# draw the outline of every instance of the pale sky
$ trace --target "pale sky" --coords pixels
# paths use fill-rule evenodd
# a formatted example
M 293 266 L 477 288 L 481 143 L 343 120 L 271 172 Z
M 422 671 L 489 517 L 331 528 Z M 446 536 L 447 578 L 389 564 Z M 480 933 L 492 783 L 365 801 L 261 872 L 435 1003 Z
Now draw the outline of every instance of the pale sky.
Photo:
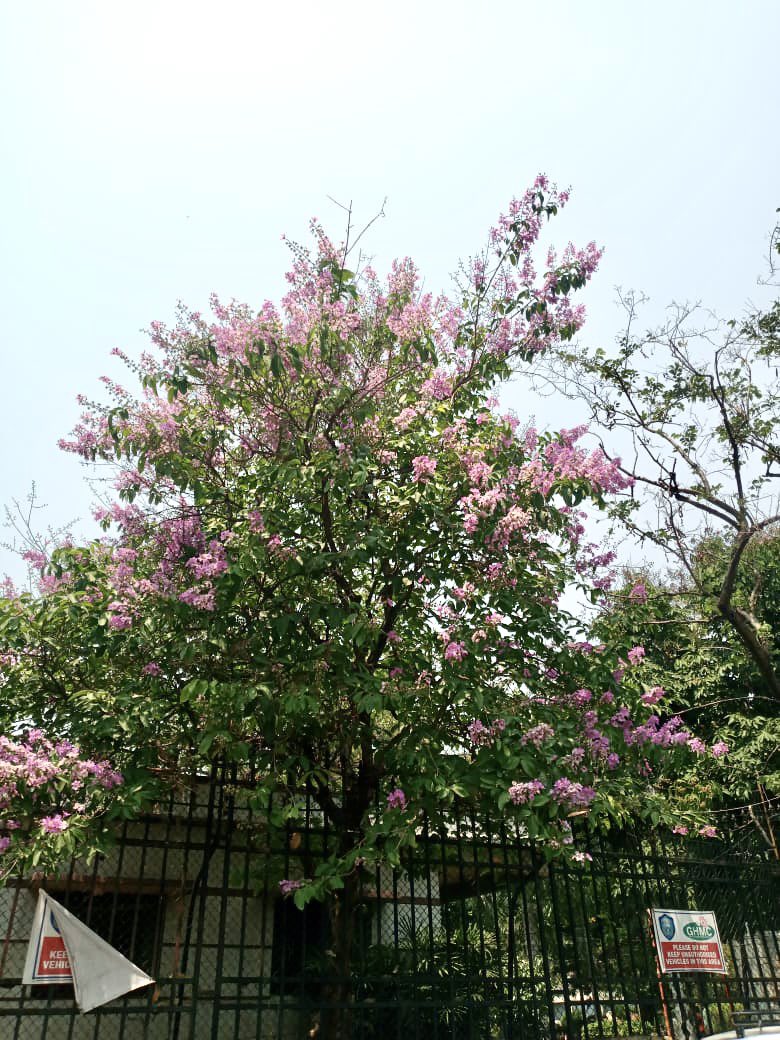
M 431 290 L 445 289 L 459 258 L 479 249 L 494 216 L 542 170 L 573 191 L 572 203 L 551 227 L 550 241 L 598 242 L 607 248 L 602 267 L 585 298 L 591 316 L 582 338 L 594 345 L 611 339 L 620 327 L 613 286 L 641 288 L 659 309 L 673 299 L 699 299 L 726 315 L 741 313 L 747 300 L 763 299 L 756 287 L 780 195 L 778 134 L 780 3 L 762 2 L 487 2 L 239 3 L 0 0 L 0 199 L 0 288 L 2 379 L 0 386 L 0 503 L 23 496 L 35 479 L 52 523 L 88 516 L 91 496 L 78 463 L 55 447 L 78 418 L 75 394 L 100 395 L 99 375 L 124 375 L 110 348 L 139 353 L 149 321 L 171 319 L 177 299 L 204 310 L 210 291 L 256 303 L 281 295 L 288 256 L 280 235 L 304 239 L 308 218 L 316 215 L 340 238 L 343 217 L 327 196 L 353 203 L 359 221 L 369 219 L 387 196 L 386 217 L 375 225 L 366 244 L 381 271 L 395 255 L 415 257 Z M 521 386 L 506 396 L 520 414 L 535 412 L 541 424 L 570 424 L 570 409 L 532 400 Z M 16 561 L 2 553 L 0 570 L 20 574 Z

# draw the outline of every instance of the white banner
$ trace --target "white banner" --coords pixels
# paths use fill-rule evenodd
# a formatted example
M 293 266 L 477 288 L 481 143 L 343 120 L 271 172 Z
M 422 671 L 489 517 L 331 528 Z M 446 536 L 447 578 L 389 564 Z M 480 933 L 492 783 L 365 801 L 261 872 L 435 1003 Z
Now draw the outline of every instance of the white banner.
M 50 896 L 39 889 L 38 899 L 22 982 L 29 985 L 57 982 L 73 982 L 76 1002 L 83 1013 L 136 989 L 154 983 L 153 979 L 75 917 L 69 911 Z
M 23 984 L 30 985 L 73 982 L 73 978 L 67 952 L 63 938 L 53 912 L 44 893 L 39 891 L 38 898 L 23 976 Z

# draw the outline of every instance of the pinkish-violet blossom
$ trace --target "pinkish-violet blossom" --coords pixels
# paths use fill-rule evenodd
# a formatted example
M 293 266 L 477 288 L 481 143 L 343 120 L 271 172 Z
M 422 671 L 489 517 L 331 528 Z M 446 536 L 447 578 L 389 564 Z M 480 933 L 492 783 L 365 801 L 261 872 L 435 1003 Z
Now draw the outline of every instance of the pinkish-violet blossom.
M 572 781 L 566 777 L 560 777 L 553 785 L 551 789 L 551 796 L 561 804 L 571 809 L 588 807 L 595 797 L 597 792 L 591 787 L 585 786 L 580 783 Z
M 407 804 L 406 796 L 402 789 L 396 788 L 387 795 L 387 804 L 389 809 L 405 809 Z
M 539 779 L 526 782 L 516 782 L 511 785 L 508 790 L 509 796 L 513 804 L 518 805 L 528 804 L 539 794 L 544 791 L 544 785 Z
M 412 459 L 413 477 L 413 481 L 418 482 L 423 482 L 433 477 L 437 467 L 437 461 L 426 454 Z
M 504 719 L 495 719 L 489 727 L 484 725 L 480 720 L 474 719 L 467 728 L 467 734 L 470 740 L 477 746 L 486 746 L 492 744 L 496 738 L 506 728 L 506 723 Z
M 284 897 L 286 897 L 304 886 L 304 881 L 298 880 L 282 879 L 284 880 L 279 881 L 279 886 L 280 894 Z
M 452 661 L 460 661 L 467 656 L 467 652 L 465 646 L 462 642 L 450 641 L 445 648 L 444 655 L 445 660 Z
M 665 695 L 664 687 L 656 686 L 642 694 L 641 699 L 642 703 L 648 706 L 652 706 L 658 703 Z
M 40 826 L 43 831 L 51 834 L 60 833 L 66 830 L 68 826 L 67 819 L 66 821 L 60 813 L 52 816 L 42 818 L 40 822 Z
M 531 743 L 538 748 L 546 741 L 553 737 L 555 732 L 552 726 L 546 723 L 541 723 L 525 732 L 521 738 L 521 744 Z
M 629 591 L 629 600 L 640 605 L 646 603 L 648 596 L 646 586 L 642 583 L 638 583 Z
M 583 851 L 575 851 L 572 855 L 573 861 L 580 863 L 591 862 L 593 858 L 591 854 L 587 852 Z

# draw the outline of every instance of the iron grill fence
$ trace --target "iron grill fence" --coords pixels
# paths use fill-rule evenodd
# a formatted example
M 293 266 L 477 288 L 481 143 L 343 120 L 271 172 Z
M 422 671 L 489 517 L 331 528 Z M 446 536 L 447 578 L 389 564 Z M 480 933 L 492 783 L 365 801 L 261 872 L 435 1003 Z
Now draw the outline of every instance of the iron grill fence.
M 722 857 L 715 846 L 672 851 L 655 836 L 579 834 L 576 846 L 592 858 L 546 860 L 540 849 L 504 824 L 454 812 L 445 820 L 423 820 L 401 869 L 361 870 L 354 903 L 352 953 L 348 984 L 334 977 L 329 908 L 314 902 L 300 910 L 279 895 L 279 880 L 309 877 L 336 845 L 336 837 L 313 800 L 301 797 L 299 819 L 282 822 L 271 806 L 252 807 L 251 789 L 221 770 L 173 796 L 156 814 L 125 824 L 112 852 L 89 865 L 76 861 L 58 877 L 20 880 L 0 891 L 0 1031 L 1 1040 L 284 1040 L 304 1037 L 397 1040 L 601 1040 L 608 1037 L 671 1034 L 678 1040 L 731 1028 L 733 1011 L 770 1008 L 780 1001 L 780 877 L 776 862 Z M 21 978 L 38 884 L 157 980 L 156 985 L 79 1016 L 70 986 L 22 987 Z M 651 905 L 716 911 L 729 974 L 658 977 L 646 911 Z

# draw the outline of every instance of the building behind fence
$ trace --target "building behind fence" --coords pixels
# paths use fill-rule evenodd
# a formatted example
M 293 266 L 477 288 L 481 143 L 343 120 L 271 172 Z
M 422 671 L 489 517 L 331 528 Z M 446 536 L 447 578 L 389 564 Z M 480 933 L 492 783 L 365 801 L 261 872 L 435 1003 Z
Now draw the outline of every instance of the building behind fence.
M 467 815 L 453 814 L 444 824 L 423 823 L 402 870 L 363 871 L 356 915 L 349 1025 L 353 1040 L 477 1040 L 575 1040 L 672 1032 L 677 1040 L 730 1028 L 734 1009 L 767 1007 L 780 1002 L 780 875 L 775 863 L 719 857 L 715 845 L 694 854 L 625 833 L 582 837 L 577 844 L 591 859 L 549 861 L 520 834 Z M 0 1028 L 1 1040 L 291 1040 L 311 1036 L 326 1040 L 321 1024 L 332 987 L 328 913 L 322 904 L 310 903 L 302 910 L 279 896 L 279 880 L 310 876 L 336 843 L 315 803 L 306 799 L 301 820 L 280 825 L 269 810 L 250 809 L 246 790 L 222 774 L 171 797 L 163 812 L 125 825 L 113 852 L 90 865 L 75 863 L 61 877 L 45 879 L 44 888 L 155 979 L 157 984 L 81 1017 L 74 1007 L 72 986 L 23 987 L 21 977 L 35 903 L 36 883 L 25 879 L 0 891 Z M 729 967 L 729 976 L 666 976 L 659 986 L 646 913 L 651 905 L 715 911 Z

